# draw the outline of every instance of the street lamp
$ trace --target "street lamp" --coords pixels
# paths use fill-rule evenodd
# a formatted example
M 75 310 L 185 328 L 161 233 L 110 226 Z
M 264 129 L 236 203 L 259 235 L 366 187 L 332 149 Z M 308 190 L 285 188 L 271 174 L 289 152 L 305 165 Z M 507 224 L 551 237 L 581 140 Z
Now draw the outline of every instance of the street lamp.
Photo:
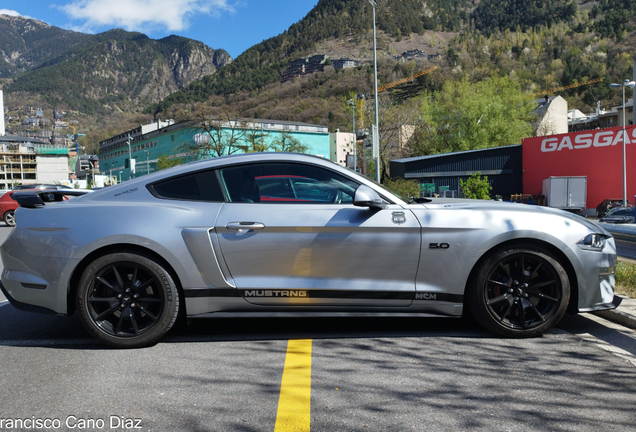
M 357 172 L 357 141 L 355 121 L 355 99 L 350 99 L 348 102 L 352 109 L 352 113 L 353 119 L 352 123 L 353 127 L 353 159 L 354 171 Z
M 376 34 L 376 22 L 375 9 L 377 5 L 377 0 L 368 0 L 372 7 L 373 11 L 373 50 L 374 72 L 374 96 L 375 106 L 374 108 L 375 120 L 374 128 L 376 133 L 372 135 L 374 157 L 376 166 L 376 181 L 380 182 L 380 169 L 379 164 L 380 160 L 379 149 L 379 121 L 378 96 L 377 73 L 377 57 Z
M 146 160 L 147 174 L 149 174 L 149 152 L 148 150 L 144 150 L 144 151 L 146 155 Z
M 117 161 L 114 161 L 111 165 L 110 169 L 109 182 L 110 184 L 112 181 L 112 172 L 113 166 L 116 166 L 117 165 Z
M 618 84 L 614 83 L 610 84 L 610 88 L 622 88 L 622 104 L 623 102 L 622 111 L 623 139 L 623 206 L 627 208 L 627 185 L 626 162 L 626 137 L 625 102 L 625 87 L 632 89 L 636 86 L 636 82 L 625 79 L 622 84 Z

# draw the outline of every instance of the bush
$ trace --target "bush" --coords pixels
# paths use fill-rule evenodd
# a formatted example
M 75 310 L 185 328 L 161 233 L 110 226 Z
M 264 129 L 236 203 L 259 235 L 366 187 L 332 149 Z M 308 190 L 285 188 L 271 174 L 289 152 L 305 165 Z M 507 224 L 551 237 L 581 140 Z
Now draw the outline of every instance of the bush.
M 462 195 L 462 197 L 472 199 L 479 199 L 490 200 L 490 193 L 492 189 L 488 181 L 488 177 L 486 175 L 482 180 L 480 171 L 478 173 L 471 175 L 471 177 L 464 182 L 463 180 L 460 180 L 460 188 Z
M 406 180 L 401 178 L 397 178 L 392 180 L 387 180 L 384 185 L 390 190 L 407 200 L 412 197 L 419 197 L 420 193 L 419 182 L 416 180 Z
M 636 265 L 627 262 L 619 261 L 616 268 L 616 292 L 619 294 L 625 295 L 636 299 Z

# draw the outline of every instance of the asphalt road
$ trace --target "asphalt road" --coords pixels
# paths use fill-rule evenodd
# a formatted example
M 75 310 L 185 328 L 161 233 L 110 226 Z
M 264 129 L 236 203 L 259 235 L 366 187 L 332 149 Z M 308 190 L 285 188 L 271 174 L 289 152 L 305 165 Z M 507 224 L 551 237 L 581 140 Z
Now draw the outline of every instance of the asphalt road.
M 540 338 L 517 340 L 496 338 L 467 321 L 441 318 L 311 319 L 219 319 L 195 320 L 190 326 L 172 331 L 154 347 L 134 350 L 113 350 L 100 345 L 90 338 L 75 317 L 58 317 L 23 313 L 2 302 L 0 316 L 0 430 L 22 430 L 6 426 L 8 421 L 23 419 L 59 421 L 59 425 L 46 430 L 241 431 L 274 431 L 288 339 L 312 339 L 311 364 L 311 429 L 315 431 L 585 431 L 634 430 L 636 419 L 633 396 L 636 392 L 636 333 L 591 316 L 566 317 L 557 328 Z M 9 230 L 0 226 L 0 241 Z

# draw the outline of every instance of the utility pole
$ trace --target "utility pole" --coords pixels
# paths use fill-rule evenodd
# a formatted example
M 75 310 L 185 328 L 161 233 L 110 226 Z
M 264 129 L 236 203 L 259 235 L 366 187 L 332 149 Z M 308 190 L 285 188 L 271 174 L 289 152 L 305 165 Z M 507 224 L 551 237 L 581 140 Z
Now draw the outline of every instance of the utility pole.
M 374 100 L 375 104 L 374 108 L 375 118 L 375 123 L 372 129 L 373 156 L 375 161 L 376 169 L 376 174 L 375 178 L 378 183 L 380 182 L 380 165 L 379 142 L 379 115 L 378 96 L 377 73 L 377 55 L 376 32 L 376 16 L 375 11 L 377 4 L 377 0 L 368 0 L 372 7 L 373 13 L 373 51 L 374 73 Z

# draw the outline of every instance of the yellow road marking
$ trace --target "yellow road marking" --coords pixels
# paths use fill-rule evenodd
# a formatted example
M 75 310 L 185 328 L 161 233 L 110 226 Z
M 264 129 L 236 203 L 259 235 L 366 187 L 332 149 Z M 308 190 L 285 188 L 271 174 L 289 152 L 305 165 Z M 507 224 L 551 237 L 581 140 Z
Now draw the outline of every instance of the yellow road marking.
M 289 340 L 282 379 L 275 428 L 275 432 L 300 431 L 310 431 L 310 407 L 311 385 L 311 362 L 312 340 Z

